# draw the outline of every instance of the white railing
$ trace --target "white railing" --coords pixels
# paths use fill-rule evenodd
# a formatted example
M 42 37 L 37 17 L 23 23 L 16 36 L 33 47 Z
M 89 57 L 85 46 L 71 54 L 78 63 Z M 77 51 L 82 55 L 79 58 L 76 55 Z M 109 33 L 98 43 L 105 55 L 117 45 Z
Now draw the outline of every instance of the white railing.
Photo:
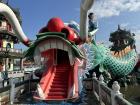
M 12 78 L 23 77 L 24 75 L 24 71 L 8 71 L 8 78 Z
M 100 79 L 96 78 L 96 74 L 94 72 L 93 75 L 93 79 L 90 80 L 92 81 L 88 80 L 90 81 L 89 84 L 93 83 L 92 84 L 93 91 L 95 95 L 99 101 L 101 105 L 133 105 L 125 99 L 123 97 L 122 93 L 120 93 L 120 87 L 117 81 L 114 81 L 113 86 L 112 84 L 112 89 L 109 88 L 104 81 L 104 77 L 102 75 L 98 78 Z M 88 84 L 87 81 L 86 84 Z M 90 84 L 89 86 L 91 86 Z
M 0 51 L 7 52 L 5 51 L 17 53 L 22 53 L 22 50 L 21 49 L 17 49 L 11 48 L 2 47 L 1 49 L 0 47 Z

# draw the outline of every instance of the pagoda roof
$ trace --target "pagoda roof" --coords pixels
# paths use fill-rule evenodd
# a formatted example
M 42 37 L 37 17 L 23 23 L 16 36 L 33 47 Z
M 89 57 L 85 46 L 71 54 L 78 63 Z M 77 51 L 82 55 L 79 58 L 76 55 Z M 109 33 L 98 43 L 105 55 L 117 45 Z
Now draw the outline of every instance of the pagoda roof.
M 115 31 L 109 34 L 112 36 L 119 35 L 131 35 L 131 34 L 130 30 L 122 29 L 121 29 L 120 25 L 118 25 L 118 29 Z

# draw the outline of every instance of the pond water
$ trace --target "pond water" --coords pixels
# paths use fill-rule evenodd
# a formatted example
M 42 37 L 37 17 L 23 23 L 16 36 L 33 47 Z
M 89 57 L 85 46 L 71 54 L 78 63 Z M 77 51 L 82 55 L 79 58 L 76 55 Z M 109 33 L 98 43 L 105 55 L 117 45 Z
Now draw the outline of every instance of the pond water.
M 125 99 L 126 99 L 134 105 L 140 105 L 140 85 L 136 84 L 137 85 L 132 85 L 125 87 L 121 87 L 121 92 L 123 95 Z

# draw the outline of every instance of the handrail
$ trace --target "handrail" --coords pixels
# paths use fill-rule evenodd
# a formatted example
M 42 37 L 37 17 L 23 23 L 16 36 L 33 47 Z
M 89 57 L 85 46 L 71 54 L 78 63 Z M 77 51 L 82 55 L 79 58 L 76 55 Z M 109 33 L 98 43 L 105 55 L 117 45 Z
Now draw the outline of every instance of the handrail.
M 78 97 L 79 93 L 78 82 L 78 66 L 80 62 L 79 61 L 77 57 L 75 60 L 74 68 L 73 69 L 74 79 L 73 92 L 74 93 L 73 96 L 74 98 Z
M 70 98 L 71 98 L 71 94 L 73 86 L 73 68 L 72 66 L 69 72 L 68 83 L 68 90 L 67 95 L 68 93 L 67 97 Z

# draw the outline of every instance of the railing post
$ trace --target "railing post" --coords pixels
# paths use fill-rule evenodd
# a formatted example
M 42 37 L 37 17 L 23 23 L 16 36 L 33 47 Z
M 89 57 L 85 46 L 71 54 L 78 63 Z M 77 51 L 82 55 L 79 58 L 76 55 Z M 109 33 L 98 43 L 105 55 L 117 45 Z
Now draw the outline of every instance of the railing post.
M 98 79 L 96 77 L 96 73 L 94 71 L 93 74 L 93 78 L 96 79 Z
M 113 92 L 112 90 L 111 95 L 112 105 L 117 105 L 115 99 L 116 94 L 117 95 L 122 97 L 122 93 L 120 93 L 120 86 L 117 81 L 114 81 L 112 86 Z
M 93 72 L 93 80 L 92 78 L 93 82 L 93 92 L 95 92 L 95 86 L 94 79 L 98 79 L 96 78 L 96 74 L 97 73 Z
M 104 84 L 104 78 L 102 74 L 101 74 L 99 78 L 99 98 L 100 104 L 104 103 L 102 102 L 101 93 L 101 84 Z
M 103 75 L 100 75 L 99 79 L 100 83 L 104 83 L 104 79 Z

